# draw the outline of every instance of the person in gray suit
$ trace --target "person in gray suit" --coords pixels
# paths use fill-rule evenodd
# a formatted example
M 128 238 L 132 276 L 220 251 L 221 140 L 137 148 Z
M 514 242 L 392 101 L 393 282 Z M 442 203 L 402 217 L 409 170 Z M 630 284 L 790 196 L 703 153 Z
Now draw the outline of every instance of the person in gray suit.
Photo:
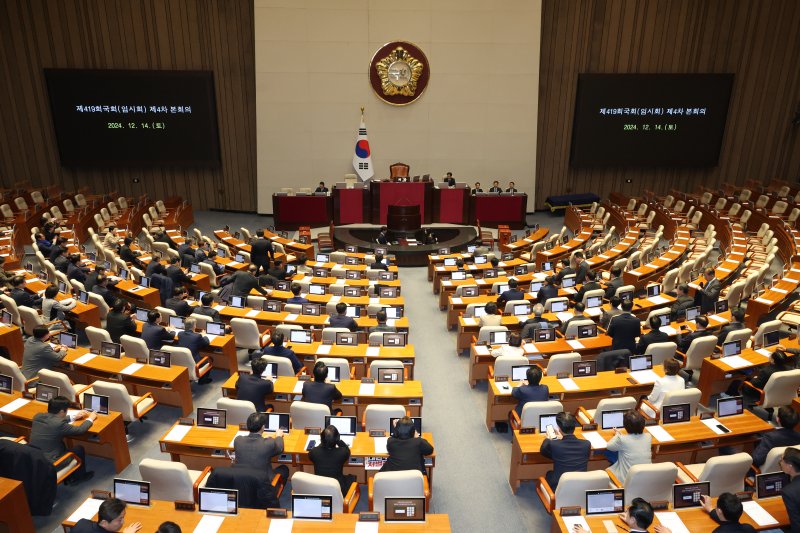
M 376 332 L 389 332 L 393 333 L 396 332 L 396 328 L 393 326 L 387 326 L 387 315 L 385 310 L 379 310 L 376 314 L 377 325 L 370 328 L 369 331 L 370 334 Z
M 288 481 L 289 471 L 287 465 L 280 465 L 273 469 L 271 463 L 271 458 L 282 453 L 284 449 L 283 431 L 279 429 L 275 432 L 275 438 L 263 438 L 261 432 L 267 420 L 267 415 L 263 413 L 253 413 L 248 416 L 246 423 L 249 434 L 237 436 L 234 440 L 234 448 L 237 465 L 246 465 L 258 471 L 265 472 L 267 481 L 271 481 L 275 473 L 279 474 Z
M 21 370 L 26 379 L 30 379 L 38 375 L 39 371 L 44 368 L 51 369 L 67 355 L 67 348 L 57 344 L 54 349 L 48 342 L 51 336 L 50 330 L 45 326 L 36 326 L 33 331 L 33 335 L 25 341 L 23 356 L 23 362 Z
M 704 271 L 704 276 L 705 282 L 700 285 L 701 289 L 698 291 L 700 294 L 700 299 L 701 313 L 713 313 L 715 310 L 715 305 L 719 297 L 721 286 L 720 280 L 716 278 L 714 268 L 709 268 Z
M 83 446 L 78 445 L 68 450 L 63 441 L 63 437 L 72 437 L 86 433 L 92 425 L 97 416 L 95 413 L 82 410 L 68 416 L 67 411 L 71 401 L 63 396 L 58 396 L 49 400 L 46 413 L 38 413 L 33 417 L 29 441 L 29 445 L 40 449 L 48 460 L 54 462 L 68 451 L 76 454 L 81 460 L 81 467 L 67 479 L 66 484 L 76 484 L 90 479 L 94 476 L 94 472 L 86 470 L 85 453 Z M 71 423 L 78 420 L 84 420 L 78 427 Z

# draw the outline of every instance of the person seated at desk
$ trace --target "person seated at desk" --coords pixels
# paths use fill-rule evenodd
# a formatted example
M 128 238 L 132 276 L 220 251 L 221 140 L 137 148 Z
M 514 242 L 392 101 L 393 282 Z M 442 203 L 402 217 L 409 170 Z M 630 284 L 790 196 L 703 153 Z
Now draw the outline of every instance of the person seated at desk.
M 51 248 L 51 252 L 48 258 L 50 261 L 54 263 L 56 259 L 66 253 L 68 248 L 68 239 L 64 237 L 58 237 L 55 242 L 55 243 Z
M 499 186 L 499 182 L 498 180 L 494 180 L 492 186 L 489 190 L 490 193 L 501 193 L 503 189 Z
M 647 501 L 638 497 L 633 499 L 625 513 L 618 515 L 618 517 L 629 529 L 629 533 L 648 533 L 649 529 L 655 517 L 653 508 Z M 580 525 L 576 525 L 574 529 L 574 533 L 588 533 L 587 530 Z M 663 531 L 658 529 L 663 526 L 656 526 L 656 532 Z
M 57 343 L 53 348 L 49 343 L 52 333 L 47 326 L 36 326 L 33 330 L 33 334 L 25 340 L 22 358 L 22 365 L 20 370 L 26 379 L 31 379 L 37 376 L 41 369 L 46 369 L 50 370 L 66 356 L 67 352 L 67 348 Z
M 707 268 L 704 272 L 704 280 L 706 281 L 700 283 L 700 289 L 697 291 L 700 296 L 700 305 L 702 313 L 713 313 L 715 310 L 715 306 L 720 294 L 721 286 L 720 280 L 716 277 L 714 268 Z
M 57 232 L 58 228 L 55 221 L 42 218 L 41 222 L 42 232 L 44 239 L 51 243 L 55 243 L 57 236 Z M 49 258 L 49 254 L 45 256 Z
M 51 241 L 46 239 L 43 233 L 35 233 L 35 241 L 40 251 L 45 257 L 49 257 L 53 243 Z
M 52 263 L 56 271 L 62 273 L 66 275 L 69 265 L 69 258 L 67 254 L 59 254 L 56 258 Z
M 377 332 L 389 332 L 394 333 L 397 331 L 395 327 L 387 325 L 387 315 L 385 310 L 381 309 L 376 314 L 377 325 L 369 328 L 369 334 Z
M 5 262 L 5 256 L 0 256 L 0 285 L 5 286 L 10 284 L 10 282 L 14 275 L 9 273 L 4 270 L 3 266 Z
M 556 286 L 556 276 L 550 275 L 545 278 L 544 283 L 540 289 L 537 294 L 537 302 L 542 304 L 546 303 L 548 299 L 554 298 L 558 297 L 558 289 Z
M 67 480 L 67 484 L 77 484 L 92 478 L 95 473 L 86 470 L 85 450 L 83 446 L 77 445 L 72 448 L 66 448 L 63 439 L 85 434 L 90 428 L 97 417 L 96 413 L 80 410 L 68 416 L 67 411 L 71 403 L 69 399 L 63 396 L 57 396 L 48 400 L 47 413 L 38 413 L 33 417 L 29 441 L 29 445 L 39 449 L 49 461 L 54 462 L 66 453 L 71 452 L 80 458 L 81 466 Z M 79 426 L 73 426 L 72 421 L 84 420 Z
M 97 533 L 116 532 L 120 531 L 125 521 L 126 509 L 126 503 L 119 499 L 113 497 L 102 502 L 99 507 L 98 513 L 98 521 L 94 522 L 88 519 L 82 518 L 71 528 L 71 533 Z M 135 522 L 124 528 L 121 533 L 138 533 L 142 528 L 141 523 Z
M 763 389 L 769 379 L 774 373 L 792 370 L 795 368 L 795 361 L 787 356 L 784 350 L 776 349 L 771 355 L 768 364 L 757 367 L 757 373 L 746 380 L 751 385 L 759 389 Z M 743 386 L 741 392 L 746 408 L 752 408 L 760 397 L 759 393 L 751 387 Z
M 236 383 L 235 387 L 237 391 L 237 399 L 239 400 L 252 402 L 256 409 L 256 412 L 265 412 L 267 408 L 265 398 L 273 393 L 274 387 L 272 380 L 268 377 L 264 377 L 263 374 L 267 367 L 267 362 L 259 356 L 251 361 L 251 366 L 252 374 L 241 373 Z
M 456 180 L 453 176 L 452 172 L 447 172 L 445 177 L 443 181 L 447 184 L 449 188 L 453 188 L 456 184 Z
M 515 184 L 512 180 L 511 182 L 510 180 L 508 188 L 504 191 L 506 192 L 509 193 L 516 193 L 519 191 L 515 188 Z
M 770 450 L 777 447 L 794 446 L 800 444 L 800 432 L 796 431 L 795 428 L 800 420 L 800 415 L 793 409 L 789 406 L 781 406 L 778 411 L 777 420 L 780 427 L 777 429 L 763 434 L 758 444 L 752 452 L 753 466 L 760 467 L 763 465 Z
M 795 448 L 787 448 L 784 452 L 780 465 L 783 472 L 790 476 L 791 481 L 788 485 L 784 486 L 781 495 L 789 518 L 790 526 L 790 533 L 796 533 L 800 532 L 800 451 Z
M 63 324 L 67 319 L 67 313 L 74 309 L 77 305 L 77 301 L 73 298 L 68 298 L 62 301 L 59 301 L 55 299 L 59 292 L 58 288 L 54 285 L 49 285 L 44 292 L 44 297 L 42 301 L 42 317 L 45 323 L 53 322 L 48 328 L 54 331 L 65 329 Z
M 161 314 L 155 310 L 150 310 L 147 314 L 147 322 L 143 324 L 141 336 L 150 350 L 160 350 L 164 343 L 175 341 L 175 332 L 167 329 L 160 324 Z
M 490 326 L 500 326 L 502 322 L 502 315 L 499 313 L 497 304 L 494 302 L 488 302 L 485 307 L 485 313 L 479 319 L 479 327 Z
M 483 193 L 480 182 L 476 182 L 473 189 L 472 188 L 471 194 L 474 195 L 478 193 Z
M 597 290 L 601 290 L 602 286 L 596 281 L 597 274 L 591 270 L 586 273 L 586 280 L 582 285 L 580 290 L 575 294 L 574 299 L 575 302 L 582 302 L 585 294 L 589 291 Z
M 314 269 L 307 265 L 307 260 L 308 260 L 306 256 L 300 256 L 295 264 L 296 268 L 296 273 L 301 274 L 312 274 Z
M 414 422 L 407 415 L 396 421 L 392 434 L 387 441 L 388 458 L 380 470 L 382 472 L 412 470 L 420 470 L 424 475 L 426 474 L 424 457 L 433 453 L 434 449 L 428 441 L 417 434 Z
M 355 332 L 358 330 L 358 326 L 354 318 L 346 316 L 346 312 L 348 305 L 344 302 L 337 303 L 335 307 L 337 314 L 329 317 L 329 327 L 346 328 L 351 332 Z
M 256 278 L 255 274 L 257 270 L 257 266 L 251 263 L 246 271 L 238 271 L 230 276 L 226 276 L 220 283 L 221 286 L 225 286 L 231 283 L 233 284 L 230 290 L 230 295 L 245 297 L 250 294 L 251 290 L 255 289 L 262 296 L 267 295 L 267 291 L 261 285 L 260 278 Z
M 739 523 L 744 510 L 742 503 L 736 495 L 728 492 L 724 492 L 717 497 L 716 507 L 712 502 L 711 497 L 704 495 L 700 495 L 702 507 L 719 526 L 712 530 L 712 533 L 755 533 L 756 529 L 752 525 Z M 671 529 L 665 526 L 657 525 L 654 529 L 655 533 L 671 533 Z
M 666 333 L 661 331 L 661 324 L 660 315 L 655 315 L 650 317 L 648 325 L 649 325 L 650 331 L 640 337 L 635 349 L 634 353 L 638 355 L 644 354 L 649 346 L 649 345 L 657 343 L 670 342 L 670 336 Z
M 614 266 L 610 271 L 611 278 L 605 285 L 605 298 L 609 300 L 615 296 L 618 288 L 624 285 L 624 282 L 622 276 L 622 268 Z
M 325 181 L 320 181 L 318 186 L 317 187 L 314 192 L 317 193 L 328 193 L 329 191 L 324 182 Z
M 519 401 L 514 409 L 520 417 L 524 406 L 527 402 L 549 401 L 549 389 L 547 385 L 539 385 L 543 374 L 541 367 L 535 364 L 529 366 L 526 372 L 526 378 L 522 385 L 512 388 L 511 396 Z
M 272 267 L 267 270 L 267 275 L 277 280 L 285 280 L 289 277 L 288 272 L 286 267 L 281 259 L 275 259 Z
M 684 317 L 687 309 L 694 306 L 694 298 L 689 295 L 689 286 L 683 282 L 676 287 L 676 296 L 677 298 L 671 307 L 671 312 L 673 320 Z
M 288 304 L 299 304 L 308 303 L 309 301 L 307 298 L 300 296 L 301 290 L 302 288 L 300 284 L 296 283 L 292 283 L 290 289 L 293 295 L 293 296 L 286 300 Z
M 313 380 L 304 382 L 301 393 L 305 402 L 321 404 L 325 405 L 332 410 L 332 403 L 341 399 L 342 394 L 335 385 L 328 382 L 328 368 L 324 362 L 318 361 L 315 365 L 313 371 Z M 348 379 L 350 376 L 341 376 L 341 379 Z M 337 410 L 338 414 L 341 414 L 341 410 Z
M 29 292 L 25 288 L 25 278 L 22 276 L 14 276 L 11 281 L 11 289 L 9 295 L 15 302 L 19 308 L 19 306 L 25 306 L 33 308 L 41 307 L 42 302 L 42 298 Z
M 215 309 L 212 305 L 214 301 L 214 296 L 212 293 L 208 292 L 201 297 L 201 305 L 193 308 L 192 312 L 201 315 L 210 317 L 215 322 L 221 322 L 221 317 L 219 311 Z M 226 326 L 227 331 L 230 326 Z
M 367 267 L 371 270 L 379 270 L 388 271 L 388 264 L 387 266 L 388 261 L 385 260 L 384 255 L 379 253 L 375 255 L 375 261 Z
M 102 275 L 97 277 L 97 281 L 93 288 L 91 292 L 100 295 L 108 306 L 111 307 L 116 299 L 116 297 L 111 291 L 108 287 L 108 276 Z
M 560 285 L 564 277 L 575 273 L 575 269 L 571 266 L 569 258 L 563 258 L 561 261 L 561 268 L 554 278 L 555 283 Z
M 746 328 L 747 327 L 744 323 L 745 314 L 745 310 L 739 306 L 731 310 L 732 321 L 728 324 L 722 327 L 717 337 L 717 345 L 721 346 L 727 337 L 728 333 Z
M 518 290 L 519 282 L 513 278 L 508 281 L 508 290 L 504 291 L 498 296 L 497 301 L 498 306 L 504 306 L 508 301 L 519 300 L 524 300 L 525 295 L 524 291 Z
M 166 267 L 162 264 L 154 257 L 147 265 L 145 272 L 145 277 L 151 277 L 156 274 L 158 274 L 166 276 Z
M 378 244 L 387 245 L 390 243 L 388 229 L 386 226 L 382 226 L 377 237 L 376 236 L 376 241 Z
M 713 334 L 707 330 L 708 324 L 708 318 L 702 315 L 695 318 L 696 329 L 686 335 L 685 332 L 688 327 L 684 324 L 678 332 L 676 339 L 679 351 L 685 354 L 688 350 L 693 340 Z
M 652 464 L 652 438 L 650 433 L 644 432 L 645 422 L 644 416 L 636 410 L 630 410 L 623 416 L 623 426 L 628 434 L 623 434 L 615 427 L 614 435 L 607 445 L 606 456 L 612 464 L 608 470 L 624 485 L 629 469 L 636 464 Z
M 619 297 L 613 296 L 609 301 L 610 309 L 603 309 L 600 320 L 600 326 L 607 330 L 612 318 L 622 313 L 622 311 L 620 308 L 622 301 Z
M 81 258 L 80 254 L 70 254 L 68 258 L 67 272 L 66 272 L 68 280 L 76 280 L 82 283 L 84 283 L 90 270 L 89 268 L 81 265 Z
M 501 345 L 491 351 L 491 355 L 496 358 L 502 356 L 520 356 L 524 355 L 524 351 L 521 346 L 522 342 L 522 338 L 519 333 L 515 332 L 509 335 L 508 344 Z
M 166 521 L 159 525 L 159 526 L 155 533 L 182 533 L 180 526 L 173 522 L 169 521 Z
M 222 276 L 225 272 L 225 267 L 214 260 L 218 255 L 215 250 L 210 250 L 207 254 L 203 259 L 198 260 L 198 263 L 207 264 L 211 266 L 213 271 L 216 276 Z
M 196 253 L 194 246 L 194 239 L 191 237 L 186 237 L 185 241 L 178 246 L 178 252 L 182 262 L 184 261 L 195 262 L 197 258 Z
M 119 343 L 122 335 L 135 336 L 137 329 L 135 319 L 135 314 L 132 310 L 129 303 L 121 299 L 116 299 L 107 316 L 106 323 L 106 328 L 111 338 L 112 342 Z
M 172 249 L 177 251 L 178 247 L 174 240 L 169 235 L 166 230 L 157 230 L 153 234 L 155 242 L 161 242 L 166 244 Z
M 187 317 L 184 321 L 184 330 L 178 332 L 177 337 L 176 346 L 189 349 L 195 362 L 199 362 L 202 358 L 200 351 L 210 345 L 210 341 L 208 337 L 195 331 L 197 323 L 195 318 Z M 210 378 L 207 374 L 208 380 L 205 382 L 210 382 Z M 199 383 L 204 383 L 202 378 Z
M 180 257 L 171 257 L 169 260 L 169 265 L 166 270 L 166 275 L 172 280 L 175 287 L 178 287 L 191 280 L 180 266 Z
M 84 283 L 85 290 L 88 292 L 91 292 L 93 288 L 97 283 L 97 280 L 100 275 L 105 275 L 106 271 L 105 267 L 99 264 L 95 264 L 94 270 L 88 274 Z
M 582 320 L 586 320 L 588 317 L 584 314 L 585 308 L 584 304 L 580 302 L 575 302 L 573 309 L 573 316 L 564 322 L 562 324 L 559 330 L 562 334 L 565 334 L 571 322 L 576 321 Z
M 665 359 L 663 364 L 665 376 L 658 378 L 654 383 L 651 393 L 647 396 L 647 400 L 655 406 L 657 410 L 661 409 L 666 393 L 676 390 L 682 390 L 686 387 L 685 380 L 679 374 L 681 367 L 680 362 L 673 358 Z
M 176 315 L 182 317 L 187 317 L 192 314 L 193 310 L 192 306 L 187 301 L 189 294 L 186 287 L 176 285 L 173 291 L 173 295 L 165 301 L 165 307 L 174 311 L 175 311 Z
M 272 335 L 270 339 L 271 346 L 265 346 L 260 352 L 255 352 L 251 358 L 258 357 L 261 355 L 268 355 L 287 358 L 291 362 L 293 370 L 296 373 L 300 371 L 303 367 L 302 363 L 297 357 L 295 353 L 287 346 L 283 346 L 284 338 L 284 333 L 278 332 Z
M 612 338 L 612 343 L 611 350 L 629 349 L 632 354 L 636 348 L 636 341 L 637 337 L 641 336 L 641 327 L 639 319 L 632 314 L 633 305 L 633 301 L 623 301 L 621 305 L 622 312 L 611 320 L 607 329 L 607 335 Z
M 106 232 L 103 238 L 102 244 L 104 248 L 114 251 L 117 251 L 119 247 L 118 239 L 115 225 L 112 224 L 107 227 Z
M 131 237 L 125 237 L 123 244 L 120 248 L 119 253 L 120 258 L 127 263 L 129 263 L 141 270 L 146 268 L 145 264 L 138 258 L 141 254 L 139 251 L 134 251 L 131 247 L 134 241 Z
M 521 336 L 524 339 L 529 339 L 533 338 L 534 330 L 552 327 L 550 323 L 542 317 L 544 311 L 544 307 L 541 303 L 537 303 L 533 307 L 532 311 L 534 316 L 522 323 Z
M 351 452 L 347 444 L 341 440 L 339 432 L 335 426 L 330 425 L 321 432 L 320 443 L 309 451 L 309 458 L 314 466 L 314 474 L 335 479 L 339 482 L 342 494 L 346 494 L 353 482 L 357 481 L 356 475 L 344 475 L 343 468 L 347 463 Z
M 591 452 L 591 443 L 583 439 L 579 439 L 573 434 L 578 422 L 573 414 L 561 411 L 556 417 L 556 439 L 546 439 L 542 442 L 540 451 L 543 456 L 553 460 L 553 470 L 546 472 L 545 479 L 551 489 L 555 490 L 562 475 L 568 472 L 586 472 L 588 468 L 588 463 Z
M 249 467 L 259 474 L 263 472 L 268 485 L 273 478 L 275 473 L 280 474 L 284 480 L 288 480 L 289 470 L 286 465 L 279 465 L 273 469 L 271 459 L 284 451 L 283 433 L 282 429 L 277 429 L 273 438 L 269 436 L 265 437 L 261 435 L 268 416 L 264 413 L 253 413 L 248 416 L 246 424 L 249 435 L 238 435 L 233 441 L 236 464 Z

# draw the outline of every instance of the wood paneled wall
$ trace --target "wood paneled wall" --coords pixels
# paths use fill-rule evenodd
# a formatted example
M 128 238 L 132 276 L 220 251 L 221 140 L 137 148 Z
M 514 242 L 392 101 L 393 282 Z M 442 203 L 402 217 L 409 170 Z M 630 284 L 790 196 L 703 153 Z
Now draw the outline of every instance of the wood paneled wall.
M 795 182 L 800 175 L 800 127 L 790 125 L 800 103 L 800 4 L 796 0 L 544 0 L 543 11 L 537 159 L 537 207 L 541 208 L 548 195 L 592 191 L 606 197 L 613 190 L 635 195 L 646 189 L 662 193 L 673 188 L 689 191 L 701 184 L 712 188 L 723 183 L 741 183 L 747 179 L 786 179 Z M 718 166 L 702 169 L 571 168 L 569 160 L 578 73 L 704 73 L 735 73 L 735 79 L 727 125 Z
M 98 192 L 118 191 L 127 195 L 149 194 L 153 199 L 179 195 L 191 201 L 195 209 L 210 208 L 254 211 L 256 207 L 256 147 L 253 0 L 3 0 L 0 4 L 0 177 L 5 187 L 17 181 L 30 180 L 35 186 L 59 183 L 68 191 L 87 186 Z M 216 169 L 157 167 L 153 168 L 105 170 L 61 167 L 51 118 L 43 68 L 69 68 L 164 69 L 209 70 L 214 72 L 222 165 Z M 140 178 L 140 184 L 133 183 L 134 176 Z

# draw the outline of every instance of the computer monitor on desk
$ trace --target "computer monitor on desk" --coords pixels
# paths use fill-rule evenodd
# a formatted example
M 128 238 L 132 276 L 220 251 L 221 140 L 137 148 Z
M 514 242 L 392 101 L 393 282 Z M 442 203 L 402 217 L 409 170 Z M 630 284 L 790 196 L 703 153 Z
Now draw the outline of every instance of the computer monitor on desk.
M 509 340 L 507 331 L 490 331 L 489 334 L 489 344 L 494 345 L 508 344 Z
M 528 303 L 521 303 L 513 305 L 513 315 L 518 316 L 527 316 L 531 314 L 531 305 Z
M 4 374 L 0 374 L 0 393 L 12 394 L 13 389 L 13 377 Z
M 624 510 L 624 489 L 603 489 L 599 490 L 586 490 L 586 515 L 622 513 Z
M 114 497 L 130 504 L 146 506 L 150 506 L 150 483 L 146 481 L 142 481 L 114 478 L 113 483 L 113 491 Z
M 789 475 L 783 472 L 772 472 L 757 475 L 756 479 L 757 495 L 759 499 L 780 496 L 784 487 L 791 482 Z
M 224 429 L 227 427 L 226 422 L 226 417 L 227 411 L 223 409 L 197 408 L 197 412 L 196 419 L 198 427 L 202 427 L 218 429 Z
M 603 297 L 601 296 L 591 296 L 593 297 L 588 297 L 586 300 L 586 307 L 587 309 L 594 308 L 598 308 L 602 306 L 602 301 Z
M 779 344 L 780 340 L 780 330 L 772 330 L 774 331 L 765 332 L 763 335 L 763 347 L 768 348 Z
M 534 342 L 551 342 L 555 341 L 556 335 L 555 329 L 551 328 L 538 328 L 534 329 L 533 338 Z
M 723 351 L 723 357 L 736 356 L 741 354 L 742 350 L 742 340 L 735 340 L 733 341 L 725 342 L 722 347 Z
M 643 355 L 639 356 L 629 356 L 629 367 L 630 371 L 635 371 L 648 370 L 652 369 L 652 355 Z
M 601 418 L 601 429 L 605 430 L 624 427 L 624 415 L 629 410 L 612 410 L 603 412 Z
M 700 507 L 702 504 L 701 496 L 706 496 L 710 495 L 710 481 L 679 484 L 673 484 L 673 508 L 678 509 L 696 507 Z
M 596 361 L 592 360 L 593 361 L 577 361 L 573 362 L 573 377 L 577 378 L 582 377 L 587 377 L 596 376 L 597 372 Z
M 527 372 L 529 368 L 534 365 L 513 365 L 511 368 L 511 381 L 520 382 L 527 379 Z
M 691 419 L 690 403 L 683 404 L 663 405 L 662 408 L 662 416 L 661 418 L 662 424 L 667 424 L 689 422 Z
M 717 412 L 716 416 L 719 417 L 738 415 L 743 413 L 743 399 L 740 395 L 739 397 L 721 398 L 717 400 Z
M 700 307 L 698 306 L 694 306 L 696 307 L 691 307 L 686 309 L 686 320 L 689 321 L 694 321 L 701 314 L 700 311 Z
M 568 309 L 568 301 L 564 300 L 559 300 L 551 303 L 551 312 L 556 313 L 563 312 Z
M 659 295 L 660 293 L 661 286 L 657 284 L 653 284 L 655 285 L 648 285 L 646 289 L 648 299 L 649 298 L 654 297 Z
M 234 489 L 198 488 L 198 510 L 202 513 L 209 513 L 227 515 L 236 515 L 238 512 L 238 491 Z
M 297 520 L 318 520 L 329 521 L 333 519 L 332 506 L 332 496 L 297 494 L 292 494 L 292 519 Z
M 425 523 L 425 498 L 416 498 L 412 497 L 408 498 L 393 498 L 385 498 L 385 506 L 384 521 L 388 523 L 395 523 L 399 522 L 412 523 Z

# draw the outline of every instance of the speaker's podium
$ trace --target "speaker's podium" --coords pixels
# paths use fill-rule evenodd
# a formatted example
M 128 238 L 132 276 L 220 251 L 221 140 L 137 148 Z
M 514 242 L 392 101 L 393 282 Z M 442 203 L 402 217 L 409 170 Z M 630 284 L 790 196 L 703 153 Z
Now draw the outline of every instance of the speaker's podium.
M 420 229 L 422 224 L 421 214 L 419 205 L 389 205 L 387 215 L 387 226 L 390 232 L 397 234 L 400 233 L 414 233 Z

